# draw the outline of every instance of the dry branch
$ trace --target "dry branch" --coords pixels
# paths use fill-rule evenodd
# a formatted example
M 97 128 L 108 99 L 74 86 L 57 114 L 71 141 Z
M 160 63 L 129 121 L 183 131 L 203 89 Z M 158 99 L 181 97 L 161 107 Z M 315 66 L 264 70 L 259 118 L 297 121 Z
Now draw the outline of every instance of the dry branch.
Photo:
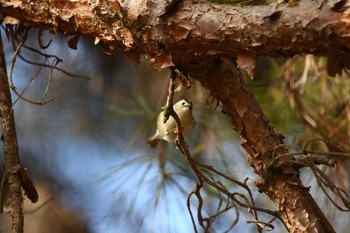
M 8 201 L 7 205 L 11 208 L 12 226 L 12 233 L 19 233 L 23 232 L 23 206 L 22 187 L 20 173 L 21 167 L 19 159 L 19 155 L 16 135 L 15 124 L 10 91 L 7 75 L 5 60 L 1 36 L 0 37 L 0 105 L 1 121 L 3 136 L 5 168 L 3 182 L 1 183 L 8 185 L 10 195 L 6 201 Z M 1 201 L 5 201 L 4 192 L 4 185 L 1 188 Z M 6 204 L 5 202 L 0 204 Z
M 316 229 L 321 232 L 334 232 L 332 227 L 308 191 L 301 184 L 299 177 L 299 172 L 291 166 L 283 166 L 273 172 L 272 177 L 266 171 L 267 166 L 274 157 L 287 152 L 285 148 L 280 146 L 283 142 L 279 136 L 274 132 L 253 95 L 244 82 L 242 75 L 238 70 L 233 62 L 227 59 L 219 58 L 212 58 L 212 60 L 207 59 L 197 60 L 191 64 L 189 63 L 180 68 L 184 70 L 191 70 L 190 75 L 200 81 L 203 86 L 211 90 L 213 95 L 217 97 L 222 103 L 223 112 L 230 117 L 235 129 L 239 134 L 242 143 L 242 147 L 246 150 L 249 163 L 257 174 L 264 179 L 261 184 L 257 183 L 260 191 L 265 193 L 277 206 L 283 220 L 290 232 L 310 232 Z M 206 66 L 206 70 L 201 69 Z
M 23 213 L 23 198 L 22 189 L 25 195 L 34 203 L 38 201 L 38 194 L 34 185 L 26 169 L 20 164 L 19 151 L 18 147 L 12 102 L 9 83 L 7 73 L 2 41 L 1 34 L 0 35 L 0 113 L 2 130 L 3 136 L 2 134 L 4 160 L 5 168 L 0 187 L 0 206 L 1 210 L 0 213 L 6 212 L 5 213 L 10 215 L 12 219 L 12 233 L 19 233 L 23 232 L 23 226 L 24 222 Z
M 180 120 L 173 108 L 173 99 L 175 87 L 175 81 L 178 74 L 177 69 L 172 69 L 168 91 L 168 95 L 165 110 L 165 119 L 167 119 L 171 116 L 175 119 L 176 125 L 177 137 L 175 142 L 177 147 L 184 156 L 193 172 L 198 180 L 195 190 L 190 193 L 187 200 L 187 204 L 195 231 L 198 232 L 196 227 L 191 209 L 190 202 L 191 197 L 194 193 L 199 203 L 197 209 L 197 215 L 200 226 L 208 233 L 211 225 L 217 216 L 235 207 L 237 213 L 237 206 L 247 209 L 248 212 L 253 220 L 249 223 L 255 223 L 259 232 L 263 230 L 270 230 L 274 228 L 271 222 L 277 218 L 282 220 L 279 214 L 275 211 L 262 208 L 256 206 L 252 193 L 249 187 L 246 183 L 248 180 L 247 178 L 244 183 L 233 179 L 226 175 L 218 171 L 211 166 L 201 164 L 193 160 L 186 143 L 182 134 L 182 125 Z M 226 199 L 227 203 L 227 207 L 222 210 L 219 205 L 218 207 L 217 213 L 209 217 L 205 218 L 202 215 L 202 210 L 204 203 L 204 201 L 200 192 L 205 185 L 211 186 L 218 194 L 220 202 L 224 201 Z M 211 173 L 215 174 L 224 179 L 243 188 L 248 194 L 244 194 L 236 192 L 231 192 L 219 181 L 215 180 Z M 259 221 L 258 212 L 265 213 L 273 217 L 269 223 Z M 209 177 L 205 176 L 199 168 L 203 168 Z M 227 231 L 234 227 L 237 220 L 235 220 Z
M 155 4 L 148 4 L 145 0 L 124 1 L 120 4 L 116 1 L 100 1 L 96 3 L 85 1 L 65 1 L 65 4 L 56 4 L 45 1 L 33 1 L 25 2 L 7 1 L 1 0 L 0 5 L 0 15 L 6 22 L 13 23 L 24 22 L 26 26 L 47 29 L 55 33 L 60 32 L 65 34 L 85 36 L 94 39 L 96 44 L 100 44 L 106 52 L 111 53 L 119 47 L 133 57 L 145 56 L 156 70 L 168 67 L 179 62 L 187 62 L 195 57 L 215 55 L 230 57 L 235 57 L 239 55 L 253 59 L 257 56 L 263 55 L 276 56 L 290 56 L 309 53 L 327 56 L 345 58 L 349 55 L 350 41 L 348 34 L 350 27 L 349 19 L 350 15 L 349 2 L 344 0 L 336 1 L 313 1 L 303 0 L 294 5 L 274 3 L 270 5 L 241 7 L 215 4 L 208 1 L 159 1 Z M 340 61 L 335 61 L 335 70 Z

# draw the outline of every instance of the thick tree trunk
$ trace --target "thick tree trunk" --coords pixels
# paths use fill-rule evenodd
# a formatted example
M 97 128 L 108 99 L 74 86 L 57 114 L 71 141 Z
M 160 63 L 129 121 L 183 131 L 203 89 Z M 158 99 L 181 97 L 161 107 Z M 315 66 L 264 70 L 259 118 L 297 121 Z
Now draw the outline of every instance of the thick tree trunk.
M 244 83 L 241 76 L 232 60 L 236 58 L 245 58 L 240 63 L 241 67 L 254 68 L 254 60 L 259 55 L 280 56 L 290 56 L 308 53 L 328 56 L 334 58 L 339 54 L 340 59 L 332 62 L 330 74 L 338 73 L 346 65 L 341 61 L 349 57 L 350 43 L 350 10 L 348 1 L 311 1 L 307 0 L 295 1 L 295 4 L 274 4 L 267 6 L 238 7 L 213 4 L 208 1 L 177 0 L 167 1 L 127 0 L 120 4 L 116 1 L 56 1 L 36 1 L 24 2 L 0 0 L 0 17 L 9 23 L 21 22 L 25 25 L 67 34 L 86 36 L 94 39 L 96 44 L 100 44 L 106 52 L 112 52 L 120 46 L 126 53 L 136 59 L 141 56 L 146 57 L 153 68 L 159 70 L 174 66 L 198 80 L 222 102 L 223 112 L 230 117 L 242 141 L 242 145 L 247 152 L 249 162 L 255 172 L 261 176 L 260 191 L 268 195 L 275 203 L 286 225 L 291 232 L 335 232 L 307 190 L 302 187 L 297 171 L 290 168 L 280 168 L 273 172 L 271 178 L 266 172 L 266 167 L 274 157 L 286 151 L 282 148 L 274 151 L 282 142 L 270 126 L 251 92 Z

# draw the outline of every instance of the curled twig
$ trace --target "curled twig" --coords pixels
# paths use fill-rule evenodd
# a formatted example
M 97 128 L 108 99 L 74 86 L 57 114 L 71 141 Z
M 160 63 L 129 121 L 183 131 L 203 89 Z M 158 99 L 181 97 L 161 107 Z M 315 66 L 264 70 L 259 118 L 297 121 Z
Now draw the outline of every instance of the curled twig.
M 198 231 L 196 227 L 196 225 L 193 214 L 191 208 L 191 204 L 189 203 L 191 203 L 190 199 L 191 201 L 191 197 L 194 193 L 195 195 L 195 190 L 194 190 L 188 195 L 187 202 L 187 207 L 191 218 L 192 224 L 194 228 L 194 232 L 197 233 L 198 233 Z
M 198 202 L 197 215 L 200 226 L 207 232 L 214 219 L 219 215 L 229 210 L 237 205 L 247 209 L 249 214 L 251 214 L 258 227 L 259 231 L 262 229 L 267 229 L 267 225 L 258 220 L 258 212 L 263 212 L 281 220 L 278 212 L 267 209 L 256 207 L 253 198 L 253 196 L 250 189 L 246 183 L 247 178 L 244 183 L 237 181 L 216 170 L 211 166 L 197 163 L 193 160 L 188 149 L 188 146 L 182 134 L 182 127 L 181 122 L 175 111 L 173 109 L 173 98 L 175 87 L 176 72 L 172 68 L 172 72 L 170 77 L 167 101 L 165 108 L 165 117 L 166 121 L 171 115 L 174 119 L 177 127 L 176 131 L 177 131 L 176 145 L 186 159 L 191 169 L 198 179 L 198 182 L 195 190 L 190 193 L 187 200 L 187 204 L 191 217 L 192 222 L 194 226 L 194 231 L 197 232 L 193 215 L 190 205 L 191 196 L 196 195 Z M 215 214 L 208 218 L 203 218 L 202 213 L 203 201 L 200 190 L 205 183 L 215 189 L 221 196 L 221 193 L 226 195 L 228 199 L 233 201 L 233 203 L 220 211 L 220 207 Z M 197 166 L 199 166 L 212 172 L 244 188 L 248 193 L 248 197 L 239 193 L 232 193 L 224 186 L 220 183 L 203 175 Z M 245 202 L 240 201 L 236 196 L 241 197 Z M 204 221 L 207 223 L 205 227 Z M 236 224 L 232 224 L 233 227 Z
M 63 61 L 61 58 L 56 55 L 52 54 L 48 54 L 43 52 L 38 49 L 36 49 L 26 45 L 23 45 L 23 49 L 24 48 L 45 58 L 46 59 L 52 58 L 59 63 Z M 39 30 L 38 37 L 38 42 L 41 49 L 45 49 L 49 47 L 52 41 L 52 39 L 51 38 L 47 45 L 43 46 L 41 40 L 41 33 Z M 21 42 L 18 38 L 16 33 L 12 32 L 12 33 L 14 40 L 12 40 L 12 45 L 14 49 L 16 47 L 15 42 L 16 41 L 17 43 L 21 43 Z
M 71 73 L 61 68 L 57 67 L 57 65 L 63 60 L 61 59 L 55 59 L 54 65 L 50 65 L 50 64 L 34 62 L 27 59 L 20 54 L 18 54 L 18 57 L 25 62 L 31 65 L 35 65 L 35 66 L 47 68 L 51 69 L 56 70 L 68 76 L 69 77 L 80 78 L 88 80 L 91 78 L 83 75 L 79 75 Z M 44 54 L 45 59 L 49 58 L 49 55 L 46 55 Z
M 33 101 L 23 96 L 24 93 L 26 89 L 26 87 L 22 93 L 19 93 L 14 85 L 13 80 L 13 72 L 17 57 L 19 54 L 21 49 L 25 42 L 27 38 L 28 32 L 28 30 L 26 29 L 23 37 L 21 42 L 20 43 L 17 47 L 15 51 L 12 59 L 10 68 L 9 77 L 10 86 L 12 90 L 18 97 L 18 98 L 30 103 L 39 105 L 43 105 L 53 100 L 53 96 L 48 99 L 44 101 Z
M 336 208 L 342 211 L 350 211 L 350 203 L 349 194 L 346 193 L 346 191 L 337 186 L 322 170 L 317 167 L 317 165 L 324 165 L 328 166 L 335 167 L 336 162 L 326 157 L 337 155 L 349 157 L 350 153 L 338 152 L 330 152 L 314 151 L 306 149 L 312 144 L 316 142 L 320 142 L 331 143 L 326 140 L 318 138 L 309 141 L 303 146 L 301 151 L 291 153 L 287 153 L 277 156 L 270 161 L 269 167 L 274 166 L 279 166 L 282 164 L 286 164 L 298 169 L 306 167 L 310 168 L 310 169 L 314 176 L 318 185 L 327 197 L 333 204 Z M 340 199 L 344 207 L 340 206 L 333 198 L 329 193 L 329 190 L 336 197 Z
M 42 31 L 43 33 L 42 29 L 39 29 L 38 34 L 38 42 L 41 49 L 44 49 L 48 48 L 51 44 L 52 43 L 52 39 L 50 39 L 46 45 L 43 44 L 42 39 Z
M 27 38 L 29 30 L 26 28 L 22 27 L 16 30 L 9 26 L 5 29 L 9 37 L 12 41 L 12 45 L 14 49 L 14 54 L 11 62 L 9 76 L 9 81 L 12 91 L 16 94 L 18 98 L 15 102 L 19 99 L 21 99 L 32 104 L 43 105 L 53 100 L 53 97 L 49 97 L 48 99 L 40 101 L 34 101 L 24 97 L 24 93 L 26 92 L 30 85 L 32 85 L 38 76 L 41 71 L 41 68 L 47 68 L 51 70 L 50 72 L 49 79 L 44 92 L 43 97 L 45 97 L 48 92 L 51 81 L 53 77 L 53 71 L 56 70 L 61 72 L 68 76 L 86 79 L 91 79 L 85 76 L 73 74 L 56 66 L 63 60 L 55 55 L 48 54 L 38 49 L 33 48 L 29 46 L 25 45 Z M 19 58 L 26 63 L 39 67 L 38 72 L 32 77 L 28 83 L 23 89 L 22 91 L 18 91 L 15 86 L 13 80 L 13 72 L 16 62 L 17 58 Z M 44 62 L 35 62 L 28 59 L 23 56 L 20 52 L 22 48 L 24 48 L 30 51 L 35 53 L 44 58 Z M 40 30 L 38 33 L 38 43 L 41 50 L 45 49 L 49 47 L 52 40 L 50 40 L 45 46 L 42 41 L 42 33 Z M 22 34 L 22 39 L 18 39 L 18 34 Z

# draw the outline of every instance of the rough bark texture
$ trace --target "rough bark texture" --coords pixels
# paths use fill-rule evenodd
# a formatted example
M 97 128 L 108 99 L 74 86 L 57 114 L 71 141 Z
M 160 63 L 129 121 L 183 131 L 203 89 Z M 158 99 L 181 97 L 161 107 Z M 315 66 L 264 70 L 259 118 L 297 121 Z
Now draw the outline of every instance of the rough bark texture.
M 239 66 L 247 69 L 254 68 L 255 57 L 263 55 L 276 56 L 290 56 L 308 53 L 327 56 L 331 58 L 341 57 L 330 62 L 329 73 L 333 75 L 348 65 L 343 62 L 344 58 L 349 58 L 350 40 L 350 10 L 348 1 L 313 1 L 305 0 L 297 1 L 293 4 L 274 4 L 267 6 L 238 7 L 213 4 L 207 1 L 180 0 L 166 1 L 135 0 L 115 1 L 81 1 L 77 2 L 61 1 L 8 1 L 0 0 L 0 16 L 8 23 L 21 22 L 25 25 L 67 34 L 86 36 L 94 39 L 96 44 L 100 44 L 107 53 L 113 52 L 118 46 L 135 59 L 143 55 L 155 70 L 160 70 L 174 65 L 181 70 L 198 80 L 216 96 L 222 103 L 223 110 L 231 119 L 242 140 L 242 145 L 247 152 L 248 159 L 255 172 L 265 181 L 258 187 L 274 201 L 284 221 L 290 232 L 335 232 L 307 190 L 302 187 L 297 173 L 291 173 L 281 168 L 274 172 L 271 180 L 267 175 L 265 168 L 274 156 L 286 152 L 282 149 L 277 150 L 276 154 L 272 153 L 281 141 L 269 124 L 252 94 L 243 81 L 232 60 L 237 57 Z
M 247 152 L 248 160 L 255 172 L 261 176 L 264 180 L 261 185 L 258 184 L 260 191 L 266 193 L 276 205 L 288 229 L 292 232 L 334 232 L 332 227 L 307 190 L 299 184 L 301 183 L 297 174 L 288 172 L 294 169 L 284 167 L 274 172 L 272 177 L 267 177 L 266 170 L 267 165 L 275 155 L 273 153 L 274 149 L 283 142 L 273 130 L 269 124 L 253 95 L 244 82 L 240 73 L 233 62 L 227 59 L 217 58 L 210 60 L 206 59 L 186 64 L 183 68 L 191 71 L 190 75 L 201 82 L 203 86 L 211 90 L 213 95 L 217 97 L 222 102 L 223 108 L 223 112 L 230 117 L 241 139 L 242 145 Z M 286 152 L 284 148 L 280 148 L 274 153 L 278 154 Z M 201 67 L 206 67 L 205 72 Z
M 182 1 L 176 0 L 169 2 L 165 0 L 155 3 L 145 0 L 125 0 L 121 5 L 116 1 L 80 1 L 76 2 L 64 1 L 10 1 L 0 0 L 0 15 L 9 23 L 23 22 L 25 25 L 47 29 L 55 33 L 59 32 L 90 37 L 94 39 L 96 44 L 100 44 L 106 52 L 111 52 L 120 47 L 126 52 L 137 57 L 141 55 L 146 56 L 155 68 L 163 68 L 173 65 L 172 59 L 178 57 L 186 58 L 202 56 L 219 55 L 233 57 L 240 55 L 253 56 L 261 55 L 278 56 L 290 56 L 308 53 L 324 55 L 338 51 L 348 54 L 350 46 L 350 10 L 348 1 L 301 1 L 296 5 L 282 4 L 274 4 L 266 6 L 237 7 L 213 4 L 207 1 Z
M 3 137 L 3 146 L 5 166 L 5 172 L 4 176 L 9 188 L 9 196 L 6 203 L 11 210 L 8 210 L 12 218 L 12 232 L 17 233 L 23 232 L 23 208 L 22 187 L 20 175 L 20 170 L 21 168 L 19 160 L 19 156 L 15 125 L 11 96 L 8 81 L 4 54 L 1 36 L 0 37 L 0 105 L 1 121 Z

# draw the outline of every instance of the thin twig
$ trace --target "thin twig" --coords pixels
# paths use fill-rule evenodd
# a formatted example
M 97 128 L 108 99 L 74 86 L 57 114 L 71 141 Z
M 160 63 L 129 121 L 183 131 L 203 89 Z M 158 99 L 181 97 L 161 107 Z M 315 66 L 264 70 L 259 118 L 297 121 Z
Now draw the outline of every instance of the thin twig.
M 46 205 L 51 201 L 53 200 L 53 197 L 50 197 L 41 204 L 40 205 L 35 207 L 35 208 L 28 210 L 24 210 L 24 214 L 27 215 L 33 214 L 42 208 Z
M 28 34 L 28 30 L 25 30 L 25 33 L 21 42 L 16 49 L 14 53 L 13 58 L 11 62 L 10 70 L 9 74 L 10 86 L 13 92 L 21 99 L 27 102 L 38 105 L 43 105 L 48 103 L 53 100 L 53 97 L 52 97 L 47 100 L 43 101 L 33 101 L 23 96 L 25 90 L 20 93 L 19 93 L 14 85 L 13 80 L 13 71 L 16 61 L 16 59 L 19 54 L 20 50 L 24 44 L 26 40 Z
M 191 201 L 190 200 L 192 195 L 195 194 L 195 190 L 194 190 L 188 195 L 187 200 L 187 207 L 190 214 L 191 219 L 194 230 L 195 233 L 198 233 L 196 226 L 196 225 L 193 214 L 191 208 L 191 203 L 190 205 Z
M 342 211 L 350 211 L 350 202 L 349 195 L 341 188 L 336 186 L 334 182 L 322 171 L 316 166 L 320 164 L 329 166 L 334 167 L 336 162 L 331 160 L 324 156 L 338 155 L 349 157 L 350 153 L 338 152 L 332 152 L 312 151 L 307 149 L 311 144 L 316 142 L 320 142 L 331 143 L 326 140 L 318 138 L 309 141 L 303 146 L 301 151 L 291 153 L 287 153 L 277 156 L 270 162 L 269 166 L 279 166 L 282 164 L 288 164 L 296 168 L 301 168 L 308 167 L 312 172 L 315 178 L 317 183 L 326 196 L 332 203 L 336 208 Z M 334 196 L 338 197 L 343 203 L 344 207 L 341 207 L 331 196 L 327 191 L 328 189 L 332 192 Z M 314 155 L 323 155 L 321 157 Z M 300 157 L 295 157 L 297 155 Z M 327 187 L 326 191 L 325 187 Z
M 276 218 L 282 220 L 278 213 L 278 212 L 266 209 L 260 208 L 255 206 L 251 192 L 248 186 L 244 183 L 234 180 L 210 167 L 211 171 L 243 187 L 248 191 L 249 195 L 249 199 L 243 195 L 238 193 L 230 193 L 227 189 L 216 182 L 209 179 L 200 172 L 196 165 L 196 162 L 192 160 L 192 158 L 188 149 L 188 145 L 186 143 L 182 134 L 182 127 L 181 122 L 177 114 L 173 109 L 173 98 L 175 87 L 176 72 L 172 70 L 169 83 L 168 94 L 167 100 L 165 108 L 165 121 L 171 116 L 173 117 L 176 123 L 177 138 L 175 140 L 177 148 L 179 149 L 186 159 L 191 169 L 196 176 L 198 180 L 196 188 L 193 192 L 191 192 L 187 201 L 188 208 L 190 212 L 191 218 L 194 225 L 194 220 L 192 212 L 190 208 L 190 196 L 195 194 L 199 202 L 197 210 L 197 216 L 200 224 L 202 228 L 207 230 L 207 227 L 203 225 L 203 219 L 201 211 L 203 205 L 203 201 L 199 191 L 203 187 L 204 183 L 215 188 L 219 192 L 224 194 L 236 204 L 244 208 L 247 208 L 250 214 L 254 213 L 253 216 L 254 221 L 258 223 L 258 229 L 262 229 L 260 225 L 263 225 L 263 223 L 258 221 L 257 211 L 266 213 L 271 215 Z M 236 197 L 237 195 L 244 199 L 245 203 L 239 201 Z M 204 167 L 209 168 L 208 166 L 201 165 Z M 195 231 L 196 231 L 195 225 L 194 227 Z

